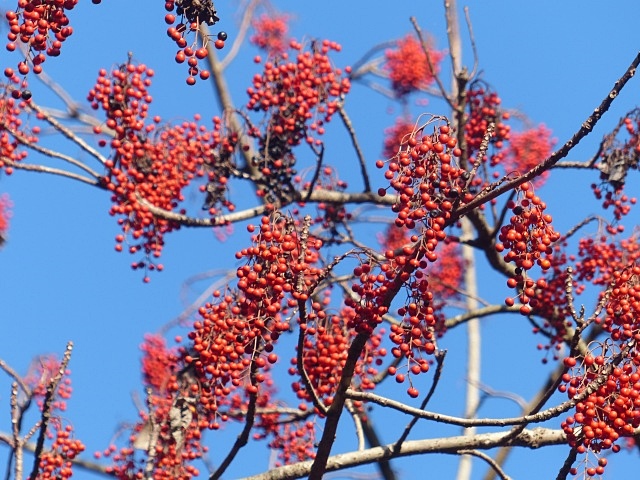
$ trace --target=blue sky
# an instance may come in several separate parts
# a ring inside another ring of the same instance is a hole
[[[150,285],[142,284],[140,273],[131,271],[129,254],[117,254],[112,247],[119,227],[107,213],[111,202],[105,193],[70,180],[20,172],[0,178],[0,193],[8,192],[15,205],[7,244],[0,251],[0,357],[23,373],[34,355],[62,351],[68,339],[76,343],[71,365],[74,394],[66,414],[90,452],[107,447],[120,424],[137,419],[132,394],[139,394],[139,346],[145,332],[152,332],[174,319],[215,280],[211,277],[189,284],[189,278],[236,266],[233,252],[249,241],[241,226],[234,227],[238,235],[222,243],[210,229],[182,230],[169,235],[163,257],[165,272],[153,275]],[[514,2],[479,0],[468,2],[483,77],[500,93],[504,106],[521,110],[535,123],[544,122],[561,144],[575,132],[635,56],[640,45],[638,2],[563,1]],[[169,120],[189,118],[200,112],[205,120],[219,112],[209,84],[200,81],[194,88],[184,85],[185,68],[173,63],[174,46],[166,36],[162,1],[105,0],[99,7],[84,0],[70,15],[76,33],[65,43],[61,57],[46,61],[45,70],[81,102],[96,79],[98,69],[123,62],[130,50],[136,59],[157,70],[152,89],[154,111]],[[276,10],[293,13],[292,34],[298,38],[329,38],[343,44],[343,51],[333,57],[337,65],[351,65],[373,45],[410,33],[409,16],[415,15],[423,30],[430,33],[440,49],[446,46],[441,2],[346,2],[273,1]],[[483,323],[483,380],[497,390],[511,389],[525,397],[533,395],[545,376],[529,325],[519,317],[490,319]],[[346,105],[371,167],[381,151],[384,128],[392,124],[402,108],[390,100],[356,83]],[[576,207],[597,208],[588,186],[596,175],[563,174],[541,190],[560,229],[574,224]],[[453,332],[444,340],[450,350],[443,384],[431,407],[460,415],[465,383],[461,332]],[[516,454],[506,466],[513,478],[548,478],[556,473],[566,453],[562,447]],[[590,159],[599,141],[623,113],[639,103],[640,85],[634,78],[590,138],[572,152],[571,160]],[[340,173],[358,189],[356,160],[337,121],[328,130],[326,160],[337,165]],[[245,90],[257,68],[250,60],[256,51],[245,46],[228,71],[233,97],[239,106],[246,102]],[[416,465],[426,466],[443,478],[452,478],[456,460],[448,455],[397,463],[405,478],[414,478]],[[264,445],[252,445],[240,456],[240,468],[229,470],[226,479],[260,471],[269,458]],[[238,2],[217,1],[221,28],[233,39],[238,29]],[[636,455],[620,454],[611,460],[607,475],[616,479],[638,462]],[[516,415],[516,407],[503,400],[490,400],[482,413],[489,415]],[[1,418],[8,419],[9,382],[0,377]],[[425,106],[412,106],[411,111],[447,114],[447,108],[435,99]],[[482,295],[497,301],[504,295],[501,279],[497,296],[490,280],[482,281]],[[378,419],[385,442],[394,440],[397,426]],[[83,157],[81,153],[53,137],[42,142]],[[0,59],[3,67],[18,60],[2,49]],[[482,478],[485,465],[474,463],[474,478]],[[637,177],[632,176],[629,193],[637,195]],[[337,448],[353,444],[346,432]],[[474,61],[466,44],[464,60],[468,66]],[[12,8],[13,1],[0,0],[0,9]],[[632,227],[639,222],[635,211],[627,222]],[[382,175],[375,173],[374,185],[382,185]],[[44,90],[34,85],[35,93],[47,98]],[[289,391],[289,378],[284,378],[282,390]],[[0,423],[0,430],[8,431],[9,421]],[[214,443],[214,463],[221,443]],[[87,474],[78,472],[74,478],[92,478]],[[42,103],[56,107],[55,99]],[[433,435],[426,426],[421,433]],[[362,232],[376,232],[372,226]]]

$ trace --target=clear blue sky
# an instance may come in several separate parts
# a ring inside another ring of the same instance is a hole
[[[8,192],[15,205],[8,242],[0,251],[0,357],[23,373],[34,355],[62,351],[68,339],[76,343],[71,365],[74,394],[66,414],[89,452],[107,447],[120,424],[137,420],[132,394],[139,395],[139,346],[145,332],[153,332],[177,316],[214,281],[206,279],[187,286],[185,282],[196,275],[236,266],[232,253],[249,241],[240,226],[238,236],[222,244],[210,229],[182,230],[168,236],[163,258],[165,272],[153,275],[151,284],[142,284],[140,273],[129,270],[130,255],[116,253],[112,245],[119,228],[107,213],[111,202],[105,193],[70,180],[20,172],[0,178],[0,193]],[[526,2],[468,1],[483,77],[498,90],[506,107],[520,109],[536,124],[544,121],[561,143],[577,130],[640,49],[639,6],[635,0],[608,2],[574,0]],[[200,112],[205,119],[219,113],[209,85],[200,81],[194,88],[184,85],[185,67],[173,64],[174,46],[165,34],[163,1],[104,0],[100,7],[83,0],[70,16],[76,33],[65,43],[61,57],[47,61],[44,69],[82,102],[94,82],[98,69],[124,61],[128,52],[157,71],[152,90],[154,111],[167,119],[184,119]],[[333,57],[338,65],[354,64],[371,46],[410,33],[409,16],[415,15],[424,31],[430,32],[439,48],[445,48],[442,2],[300,2],[272,1],[277,10],[293,13],[292,34],[298,38],[328,38],[342,43],[343,52]],[[545,370],[540,364],[535,339],[522,317],[488,319],[484,324],[483,380],[496,390],[511,389],[528,399],[543,382]],[[370,165],[380,156],[384,128],[392,124],[400,107],[357,83],[346,104]],[[574,208],[586,204],[596,209],[588,187],[595,176],[569,174],[550,181],[542,192],[560,228],[573,224]],[[450,350],[444,381],[430,408],[461,415],[465,383],[463,337],[453,331],[442,343]],[[506,466],[508,473],[518,479],[554,477],[567,451],[563,447],[516,454]],[[633,80],[589,139],[572,152],[571,160],[590,159],[600,138],[640,99],[640,79]],[[326,159],[359,189],[355,159],[337,123],[328,131]],[[245,90],[257,68],[251,61],[255,51],[245,46],[228,72],[234,99],[239,106],[246,102]],[[439,478],[452,478],[456,464],[453,457],[433,456],[397,463],[405,478],[418,478],[415,472],[428,468]],[[249,446],[225,478],[261,471],[269,458],[264,444]],[[233,39],[238,29],[237,1],[216,1],[222,29]],[[626,469],[638,468],[637,454],[620,453],[609,464],[607,478],[622,478]],[[8,431],[9,381],[0,375],[1,430]],[[488,400],[484,415],[516,415],[518,409],[506,400]],[[403,420],[387,424],[381,419],[383,441],[393,441]],[[412,106],[412,112],[449,113],[444,105],[433,100],[425,107]],[[482,295],[496,302],[503,297],[501,279],[497,299],[490,281],[482,283]],[[0,62],[3,67],[18,60],[1,49]],[[632,175],[629,193],[638,195],[637,175]],[[474,462],[474,478],[481,478],[485,465]],[[213,461],[217,463],[222,443],[213,444]],[[64,145],[54,138],[44,138],[43,145]],[[0,9],[13,8],[14,1],[0,0]],[[351,437],[342,438],[340,448],[352,445]],[[470,50],[465,48],[465,64],[472,65]],[[426,425],[415,434],[434,435]],[[288,394],[290,379],[285,378],[281,389]],[[80,470],[73,478],[93,478]],[[632,227],[639,217],[636,211],[629,220]],[[66,151],[83,157],[75,148]],[[376,174],[375,185],[381,184],[381,176]],[[345,433],[351,428],[345,419]]]

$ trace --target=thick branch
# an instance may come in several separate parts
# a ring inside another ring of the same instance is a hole
[[[327,459],[325,471],[329,472],[371,463],[379,462],[380,460],[421,454],[436,453],[455,453],[465,450],[488,450],[501,445],[507,435],[503,433],[487,433],[470,436],[460,436],[412,441],[405,442],[399,451],[394,452],[393,445],[373,448],[362,451],[335,455]],[[530,448],[538,448],[551,445],[558,445],[566,443],[566,437],[563,431],[543,428],[538,428],[531,430],[525,430],[511,441],[511,445]],[[305,477],[310,474],[312,462],[308,461],[273,469],[263,474],[243,478],[243,480],[285,480]]]

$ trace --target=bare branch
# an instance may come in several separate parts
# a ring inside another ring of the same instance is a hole
[[[360,166],[360,169],[364,184],[364,192],[371,192],[371,187],[369,177],[366,166],[364,155],[360,146],[351,121],[344,108],[342,101],[339,105],[338,112],[348,132],[357,155]]]
[[[463,455],[471,455],[480,458],[486,462],[496,473],[502,480],[512,480],[503,470],[498,463],[493,460],[490,456],[478,450],[461,450],[456,453]]]
[[[371,448],[363,451],[334,455],[327,459],[325,472],[330,472],[347,468],[378,462],[383,459],[397,458],[407,456],[432,453],[454,453],[463,450],[488,450],[500,445],[504,442],[506,433],[485,433],[470,437],[458,436],[443,438],[408,441],[404,443],[398,452],[393,452],[393,445]],[[532,430],[525,430],[517,437],[512,440],[512,445],[521,447],[534,448],[551,445],[558,445],[566,443],[566,437],[563,431],[543,428],[537,428]],[[245,478],[241,480],[280,480],[300,478],[310,475],[313,462],[307,461],[273,469],[265,473]]]

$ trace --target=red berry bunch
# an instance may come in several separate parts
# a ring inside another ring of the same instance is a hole
[[[139,134],[146,134],[145,120],[148,115],[149,105],[153,99],[148,90],[151,85],[154,72],[143,64],[135,64],[130,59],[127,63],[119,65],[110,72],[101,68],[95,85],[90,91],[87,98],[94,110],[102,109],[107,116],[106,127],[114,131],[116,139],[120,141],[127,140],[132,140]],[[96,133],[100,132],[99,128]]]
[[[57,374],[58,375],[61,363],[54,355],[50,355],[40,357],[32,363],[24,380],[27,385],[31,388],[32,394],[37,400],[37,404],[41,411],[44,406],[44,400],[48,386]],[[67,370],[64,373],[64,377],[58,384],[54,398],[51,404],[51,410],[66,411],[66,402],[72,395],[71,381],[69,377],[71,371]]]
[[[289,16],[286,14],[271,14],[263,14],[252,21],[252,25],[255,32],[250,38],[250,42],[267,53],[271,57],[276,57],[285,53],[291,40],[287,37]]]
[[[40,458],[38,474],[35,479],[42,480],[50,479],[59,480],[65,480],[69,478],[73,475],[73,459],[79,454],[85,450],[84,444],[79,440],[73,438],[73,429],[69,424],[64,427],[60,426],[56,428],[55,434],[50,436],[54,439],[49,449],[43,452]]]
[[[602,325],[603,329],[609,333],[613,341],[622,343],[631,342],[636,343],[640,338],[640,265],[633,263],[628,267],[613,273],[615,284],[606,307],[606,315]],[[637,356],[638,347],[634,346],[635,356]]]
[[[315,459],[316,453],[315,441],[316,435],[314,422],[310,421],[301,421],[297,422],[290,422],[280,425],[276,437],[269,443],[269,447],[278,451],[278,462],[276,462],[276,466],[286,465],[309,460]]]
[[[489,126],[491,122],[495,124],[495,129],[490,141],[491,145],[495,147],[495,151],[484,157],[483,162],[490,158],[490,164],[494,166],[500,163],[504,157],[504,153],[500,151],[504,146],[504,142],[510,138],[510,126],[503,123],[510,118],[509,113],[501,110],[501,100],[497,93],[491,90],[489,86],[481,82],[473,82],[467,92],[468,104],[468,117],[464,127],[469,159],[473,162]]]
[[[116,237],[116,250],[122,251],[125,238],[130,237],[129,253],[144,252],[145,260],[131,264],[134,269],[154,270],[163,268],[150,260],[160,256],[164,243],[164,235],[180,226],[155,215],[148,208],[152,206],[168,211],[174,211],[183,200],[183,191],[196,177],[207,176],[209,183],[200,189],[207,194],[205,205],[211,214],[216,214],[223,208],[233,209],[233,205],[225,197],[232,153],[237,141],[237,135],[226,136],[222,134],[221,119],[215,119],[213,132],[198,123],[199,117],[179,125],[158,127],[161,118],[155,116],[152,123],[147,125],[148,108],[152,98],[148,91],[153,73],[143,65],[128,63],[116,69],[109,75],[103,70],[89,96],[93,109],[103,108],[107,116],[106,126],[115,132],[115,138],[111,139],[112,157],[105,164],[108,170],[104,180],[105,187],[113,192],[111,214],[121,216],[119,220],[123,233]]]
[[[313,301],[305,323],[300,325],[305,336],[302,353],[303,366],[313,389],[325,405],[330,405],[347,359],[349,346],[355,334],[354,330],[347,327],[357,314],[350,308],[343,308],[338,315],[328,315],[326,311],[330,301],[328,294],[321,302]],[[386,349],[381,347],[383,330],[372,334],[356,365],[352,388],[362,390],[373,389],[375,386],[371,379],[379,372],[376,367],[382,364],[382,358],[387,354]],[[311,402],[312,398],[302,381],[296,381],[291,386],[299,399]],[[300,374],[297,367],[297,359],[293,357],[289,374],[296,376]]]
[[[501,163],[507,173],[517,172],[519,174],[523,174],[542,162],[550,156],[553,147],[556,141],[551,137],[552,133],[545,125],[541,125],[536,128],[529,129],[523,132],[512,132],[509,137],[509,143],[504,152],[504,157]],[[539,187],[546,181],[549,171],[547,170],[533,180],[534,186]]]
[[[349,184],[339,178],[337,171],[334,167],[326,166],[317,171],[314,168],[314,178],[309,181],[302,178],[308,175],[301,175],[294,178],[294,182],[300,185],[301,190],[320,189],[330,191],[344,192]],[[337,227],[347,221],[351,220],[351,214],[349,214],[343,204],[337,204],[322,202],[317,203],[318,214],[313,220],[313,225],[320,225],[332,234],[337,234]]]
[[[207,47],[212,40],[208,37],[202,37],[199,29],[201,24],[213,25],[219,21],[212,0],[166,0],[164,9],[168,12],[165,16],[165,21],[169,26],[166,34],[175,42],[179,49],[175,57],[175,61],[180,64],[187,62],[189,75],[186,80],[188,85],[195,85],[197,76],[204,80],[210,77],[210,71],[199,67],[199,61],[204,59],[208,56]],[[218,32],[214,45],[218,49],[223,49],[227,36],[226,32]],[[190,35],[194,38],[189,40]]]
[[[276,214],[272,217],[263,217],[260,227],[248,226],[249,231],[254,233],[253,246],[237,252],[236,257],[247,262],[237,270],[237,292],[229,292],[225,295],[214,292],[218,302],[206,305],[199,310],[202,320],[194,323],[194,329],[188,334],[193,343],[192,351],[185,356],[185,362],[192,367],[201,387],[200,401],[212,414],[216,415],[221,401],[227,401],[230,394],[237,388],[243,386],[246,394],[255,395],[259,392],[259,385],[268,380],[264,372],[278,359],[273,347],[282,333],[288,331],[290,326],[283,314],[287,307],[297,306],[299,302],[306,302],[309,297],[308,289],[313,288],[320,270],[312,265],[318,261],[319,242],[312,238],[303,239],[291,221]]]
[[[21,75],[27,75],[31,69],[36,75],[42,72],[42,66],[47,56],[56,57],[60,55],[62,44],[73,33],[73,29],[69,24],[67,12],[77,6],[78,0],[18,0],[18,5],[16,10],[6,12],[5,16],[9,24],[8,42],[6,46],[8,51],[15,51],[17,47],[16,41],[19,41],[27,47],[27,60],[21,61],[18,65],[18,70]]]
[[[320,43],[313,43],[310,49],[305,51],[302,45],[294,41],[290,43],[291,50],[296,54],[295,59],[290,59],[289,54],[285,52],[277,59],[265,63],[262,75],[254,75],[253,86],[246,91],[250,97],[247,107],[251,110],[265,112],[267,116],[266,131],[262,133],[253,128],[249,134],[259,139],[259,156],[255,160],[255,166],[260,168],[265,186],[262,193],[274,196],[274,201],[292,191],[291,180],[295,173],[293,167],[296,161],[292,149],[304,140],[310,144],[321,144],[320,140],[314,138],[314,134],[323,135],[326,125],[337,110],[340,99],[350,91],[350,82],[341,69],[335,68],[328,57],[330,51],[338,51],[342,48],[337,43],[325,40]],[[343,71],[349,73],[348,67]]]
[[[544,213],[547,205],[532,191],[531,184],[525,183],[519,187],[520,201],[509,201],[506,207],[511,209],[513,214],[510,218],[509,224],[502,227],[498,236],[499,242],[495,247],[498,252],[508,251],[504,256],[505,261],[516,265],[515,276],[506,281],[509,288],[518,288],[520,292],[519,298],[522,305],[521,314],[528,315],[531,311],[528,304],[535,295],[534,282],[525,274],[536,264],[545,272],[552,266],[550,258],[553,252],[552,244],[560,239],[560,234],[555,231],[551,225],[552,219],[551,215]],[[514,304],[513,299],[509,298],[505,301],[509,306]]]
[[[567,436],[569,445],[577,449],[578,453],[590,452],[597,455],[606,450],[619,451],[621,446],[616,443],[621,437],[631,437],[640,425],[640,410],[638,398],[640,394],[640,374],[637,367],[637,361],[626,361],[614,367],[610,366],[611,355],[589,355],[583,357],[582,364],[575,368],[577,361],[572,357],[567,357],[564,362],[567,367],[573,367],[573,372],[562,375],[564,383],[558,388],[572,398],[584,392],[588,385],[604,375],[603,383],[598,389],[576,404],[574,414],[566,418],[561,425]],[[588,475],[603,473],[606,462],[599,462]]]
[[[432,257],[437,241],[444,240],[445,235],[442,229],[450,216],[455,204],[469,199],[464,191],[468,174],[454,164],[453,158],[462,154],[454,137],[450,136],[451,130],[448,125],[441,125],[430,135],[423,133],[425,125],[408,136],[395,156],[386,162],[387,166],[385,178],[389,180],[392,188],[398,195],[398,202],[391,208],[397,215],[395,222],[397,226],[412,229],[418,224],[424,225],[429,231],[427,242],[428,257]],[[375,165],[382,169],[386,163],[380,160]],[[386,189],[381,189],[377,192],[382,196],[386,195]]]
[[[593,237],[585,237],[580,239],[578,247],[578,260],[575,267],[577,279],[586,281],[599,286],[607,287],[615,278],[616,272],[623,270],[631,263],[640,260],[640,248],[636,235],[616,241],[604,235]]]
[[[13,174],[13,167],[1,159],[5,158],[12,162],[21,162],[28,154],[26,149],[19,147],[24,143],[15,138],[19,136],[25,143],[37,143],[40,127],[36,125],[29,128],[25,121],[24,117],[30,96],[30,92],[26,89],[26,81],[20,81],[12,68],[8,68],[3,72],[9,83],[5,84],[0,83],[0,169],[8,175]]]
[[[384,131],[385,136],[383,146],[382,158],[389,159],[396,156],[399,152],[399,148],[403,145],[405,145],[409,137],[413,135],[415,128],[415,124],[407,119],[401,117],[396,120],[395,124]]]
[[[348,318],[347,327],[358,333],[362,332],[371,335],[376,327],[383,321],[383,316],[388,313],[388,305],[386,305],[386,295],[390,285],[396,275],[394,270],[387,263],[380,265],[366,260],[352,270],[355,280],[351,288],[358,298],[345,297],[345,305],[354,310],[354,315]]]
[[[408,35],[396,42],[396,48],[387,50],[385,54],[385,60],[384,68],[388,72],[392,88],[399,99],[414,91],[425,89],[431,85],[439,71],[439,65],[445,53],[437,50],[430,45],[426,45],[433,70],[431,70],[421,43],[413,35]]]
[[[0,197],[0,246],[6,238],[9,227],[9,220],[11,216],[11,209],[13,205],[7,194],[2,194]]]
[[[628,214],[632,205],[636,204],[636,198],[630,198],[623,193],[627,174],[630,169],[637,169],[640,158],[640,109],[635,109],[627,114],[619,123],[617,127],[603,139],[601,151],[598,160],[598,164],[594,167],[600,170],[600,184],[592,184],[591,186],[597,199],[604,199],[603,208],[613,207],[614,219],[619,221],[623,216]]]
[[[146,455],[151,447],[155,451],[152,460],[152,479],[157,480],[168,480],[174,478],[190,479],[198,476],[200,471],[189,463],[201,457],[206,450],[201,444],[202,431],[209,427],[209,423],[202,411],[199,401],[199,387],[189,373],[184,369],[180,370],[180,355],[178,349],[168,349],[163,338],[158,335],[147,335],[141,347],[144,353],[142,361],[142,370],[144,382],[150,393],[147,403],[150,407],[150,412],[140,412],[141,421],[133,427],[127,446],[118,450],[113,447],[97,453],[97,457],[111,458],[114,464],[107,469],[108,473],[119,479],[142,478],[148,466],[149,459]]]
[[[627,215],[631,211],[631,206],[637,203],[636,197],[628,197],[624,192],[623,187],[612,188],[608,185],[602,186],[603,185],[592,184],[591,187],[597,200],[601,200],[604,198],[602,205],[604,209],[612,208],[614,217],[617,221],[621,220],[623,216]]]

